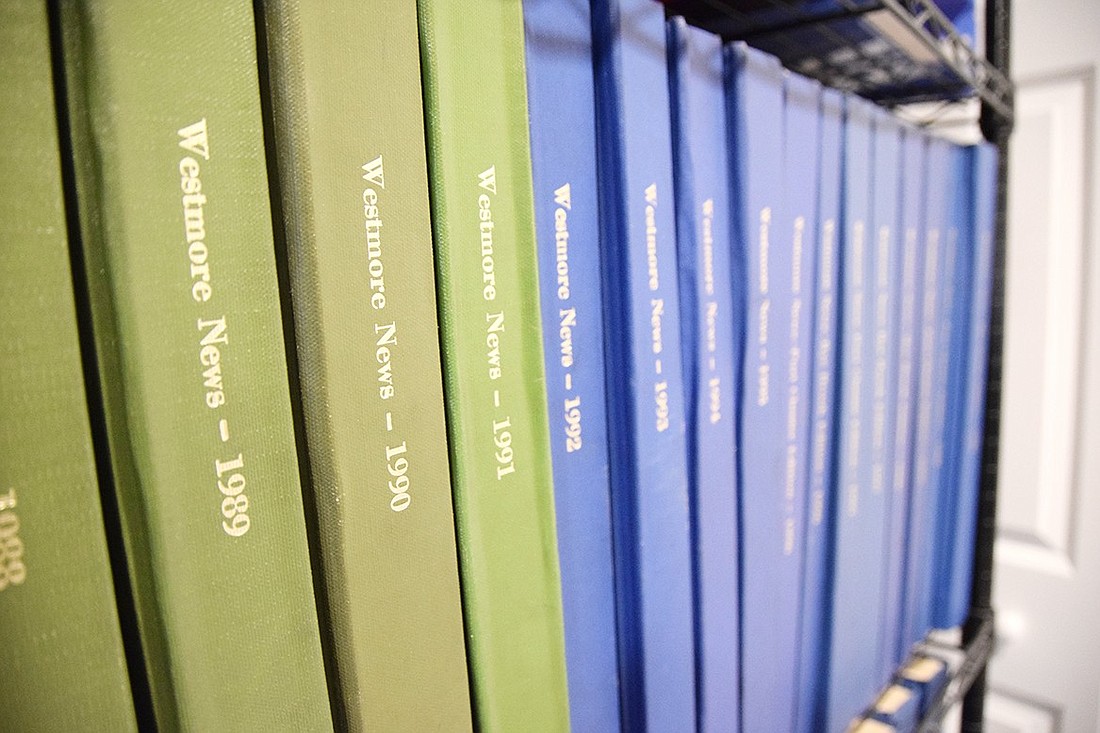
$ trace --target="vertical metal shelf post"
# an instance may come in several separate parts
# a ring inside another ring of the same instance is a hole
[[[998,148],[998,164],[993,276],[982,457],[969,617],[963,627],[963,645],[974,639],[984,621],[993,619],[992,588],[997,497],[1003,355],[1007,213],[1008,143],[1013,125],[983,102],[980,123],[984,137]],[[1011,79],[1010,66],[1011,0],[989,0],[986,7],[986,58],[1007,77]],[[963,699],[961,733],[980,733],[983,729],[987,671],[984,666]]]

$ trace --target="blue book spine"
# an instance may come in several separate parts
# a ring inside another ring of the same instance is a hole
[[[796,674],[795,717],[796,725],[799,699],[798,674],[802,641],[802,600],[805,584],[805,543],[810,476],[809,469],[813,459],[811,415],[813,411],[815,282],[819,162],[821,154],[821,114],[822,90],[819,82],[787,72],[784,79],[784,145],[783,200],[778,221],[776,241],[781,249],[789,250],[790,271],[771,270],[776,284],[791,293],[788,321],[774,321],[778,335],[785,336],[786,348],[779,393],[785,414],[785,464],[783,480],[786,519],[784,553],[791,547],[798,562],[797,592],[793,596],[796,633],[790,663]]]
[[[993,278],[994,236],[998,156],[996,148],[983,143],[972,150],[973,200],[973,270],[969,336],[970,344],[967,367],[964,442],[959,471],[959,486],[957,516],[954,540],[955,550],[951,566],[950,612],[953,619],[962,620],[969,606],[980,475],[982,443],[984,431],[985,395],[992,285]]]
[[[828,666],[828,629],[830,594],[829,548],[831,544],[831,514],[833,503],[830,487],[835,439],[834,410],[837,381],[837,340],[839,259],[838,242],[840,207],[843,97],[838,91],[824,89],[821,96],[817,218],[817,250],[815,260],[815,288],[811,436],[804,550],[804,576],[801,617],[800,674],[796,728],[801,733],[816,733],[824,728],[825,695]]]
[[[944,628],[962,624],[967,608],[955,609],[951,603],[952,564],[956,550],[956,535],[960,494],[960,471],[963,451],[967,397],[966,382],[969,364],[970,338],[970,318],[973,290],[973,211],[971,150],[953,145],[950,150],[948,223],[945,266],[951,271],[944,284],[945,289],[943,327],[948,336],[946,343],[945,387],[942,460],[939,478],[940,508],[937,517],[935,588],[932,625]]]
[[[909,640],[904,639],[902,626],[908,551],[912,446],[915,424],[918,365],[917,341],[919,333],[923,254],[923,187],[926,145],[923,133],[913,129],[903,129],[902,134],[901,191],[900,226],[896,244],[899,259],[898,278],[899,296],[896,303],[897,363],[895,418],[888,437],[894,441],[890,489],[890,536],[892,540],[888,562],[884,618],[884,642],[882,648],[882,667],[889,670],[895,670],[908,656]]]
[[[731,262],[730,198],[721,40],[716,35],[688,26],[682,17],[669,20],[670,80],[674,159],[678,263],[682,327],[682,350],[686,396],[694,571],[696,692],[699,731],[738,731],[740,705],[737,500],[735,480],[735,327],[740,330],[744,315],[734,304]]]
[[[941,286],[945,278],[945,238],[949,153],[949,143],[933,138],[928,140],[923,199],[924,260],[921,298],[917,403],[912,461],[909,532],[903,642],[909,646],[923,638],[932,625],[931,610],[934,551],[934,532],[939,500],[936,453],[942,448],[942,434],[937,435],[938,404],[943,393],[939,365],[943,347],[940,341],[942,299]]]
[[[617,595],[622,726],[629,730],[682,731],[696,728],[693,606],[684,388],[682,370],[665,21],[663,7],[651,0],[596,0],[592,5],[596,88],[598,172],[600,180],[601,254],[604,283],[605,344]]]
[[[888,631],[893,616],[887,602],[901,578],[893,570],[900,562],[905,535],[904,527],[894,518],[901,507],[895,507],[893,488],[898,377],[899,275],[902,269],[900,260],[901,126],[889,112],[879,108],[875,114],[874,149],[873,231],[874,297],[872,308],[874,324],[874,353],[871,437],[871,493],[882,506],[883,557],[878,628],[877,680],[880,687],[890,679],[894,671],[891,635]]]
[[[731,141],[732,186],[735,196],[735,269],[745,284],[745,333],[738,421],[742,532],[742,730],[789,730],[793,727],[796,698],[799,597],[802,559],[795,530],[798,519],[787,490],[787,364],[789,347],[791,247],[783,223],[783,71],[777,60],[742,44],[727,46],[728,94]]]
[[[848,97],[845,130],[844,174],[841,264],[841,369],[839,435],[837,456],[834,567],[827,730],[842,730],[870,704],[879,688],[878,627],[881,611],[881,580],[885,565],[882,555],[884,534],[884,499],[872,491],[872,448],[875,320],[874,315],[874,291],[873,152],[874,112],[871,104],[855,97]]]
[[[591,23],[587,8],[569,0],[524,0],[526,62],[542,315],[563,606],[571,724],[575,730],[617,730],[620,725],[614,573],[611,520],[600,265]]]

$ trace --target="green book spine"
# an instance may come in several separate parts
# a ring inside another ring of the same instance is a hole
[[[68,252],[45,3],[0,3],[0,104],[0,122],[7,138],[0,155],[0,351],[0,561],[0,730],[135,730],[135,720],[105,538],[85,395]]]
[[[261,120],[253,11],[248,1],[207,4],[113,0],[63,1],[59,7],[83,248],[111,459],[155,714],[161,730],[319,730],[332,728],[307,547],[281,322]]]
[[[563,730],[569,727],[560,587],[541,340],[521,3],[517,0],[493,0],[475,9],[445,0],[419,0],[433,223],[436,246],[446,397],[467,639],[477,724],[484,730]]]
[[[469,730],[472,726],[447,448],[435,294],[416,9],[411,3],[368,3],[340,0],[319,4],[274,0],[264,7],[274,133],[311,477],[343,722],[352,730]]]

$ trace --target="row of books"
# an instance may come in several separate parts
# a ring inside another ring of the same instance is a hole
[[[160,729],[843,730],[871,703],[928,628],[959,624],[967,609],[986,351],[995,157],[989,148],[958,148],[901,124],[884,111],[783,70],[774,58],[691,27],[652,0],[494,0],[473,11],[453,3],[229,2],[214,6],[67,0],[0,5],[5,130],[0,223],[0,664],[0,720],[12,727]]]

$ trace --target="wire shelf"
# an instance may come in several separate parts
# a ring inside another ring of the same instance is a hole
[[[664,0],[671,12],[683,14],[692,23],[722,35],[726,40],[743,40],[780,58],[787,67],[834,87],[855,93],[887,106],[936,100],[953,101],[977,96],[1005,127],[1011,127],[1014,111],[1014,88],[1007,76],[976,52],[932,0],[834,0],[828,3],[791,0]]]

